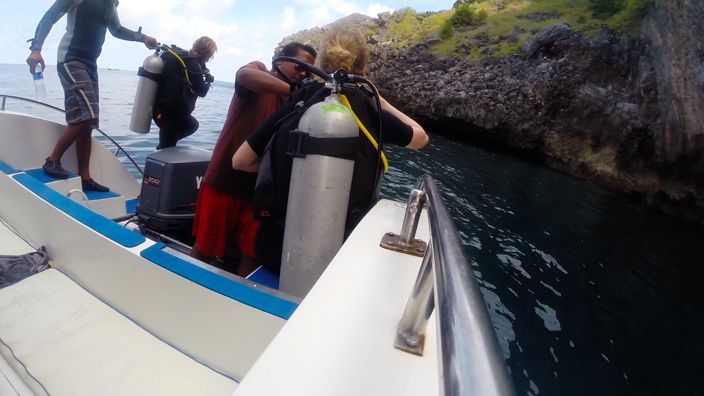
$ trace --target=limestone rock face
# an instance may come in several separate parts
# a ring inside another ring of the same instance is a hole
[[[392,15],[385,13],[374,19],[358,15],[352,15],[334,24],[368,29],[371,52],[370,74],[383,95],[398,107],[421,121],[427,129],[437,133],[461,134],[471,139],[487,141],[530,154],[555,168],[618,190],[640,194],[648,201],[666,210],[689,219],[704,221],[704,23],[704,3],[699,0],[664,2],[645,17],[640,38],[625,38],[605,28],[593,39],[582,36],[565,25],[551,26],[538,33],[518,54],[500,58],[490,57],[478,62],[434,55],[430,48],[438,39],[432,38],[400,49],[386,37],[385,28]],[[284,40],[309,41],[318,47],[328,26],[302,32]]]
[[[647,56],[643,61],[648,62],[657,86],[657,100],[660,116],[653,128],[655,139],[656,156],[659,162],[675,166],[680,171],[686,172],[691,167],[704,182],[704,22],[704,2],[697,0],[662,2],[662,6],[655,9],[647,16],[642,27],[642,34],[647,43]]]
[[[278,55],[282,47],[290,42],[297,41],[306,44],[312,44],[318,51],[320,48],[320,44],[328,31],[341,26],[347,28],[353,28],[361,31],[366,32],[378,23],[376,19],[360,14],[354,13],[322,27],[314,27],[297,33],[291,36],[285,37],[273,52]]]

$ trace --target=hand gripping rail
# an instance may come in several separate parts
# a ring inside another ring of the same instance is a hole
[[[515,394],[504,360],[500,352],[495,334],[481,294],[457,231],[433,179],[428,175],[421,177],[410,195],[401,235],[387,233],[382,240],[382,247],[417,255],[419,251],[425,251],[418,277],[399,324],[394,347],[418,355],[423,355],[424,335],[426,326],[433,309],[437,307],[438,348],[440,355],[441,395],[511,395]],[[420,213],[426,201],[430,228],[429,249],[425,249],[424,242],[414,239]]]

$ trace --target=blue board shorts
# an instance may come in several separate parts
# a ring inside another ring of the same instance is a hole
[[[98,128],[99,122],[99,90],[98,83],[97,66],[78,60],[71,60],[66,62],[62,62],[57,65],[58,73],[64,91],[65,99],[66,122],[70,125],[76,124],[81,122],[90,121],[90,125],[94,128]]]

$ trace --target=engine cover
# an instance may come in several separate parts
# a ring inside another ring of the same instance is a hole
[[[148,228],[167,233],[171,231],[189,231],[192,226],[199,189],[211,157],[211,152],[206,150],[186,147],[171,147],[156,152],[149,155],[146,161],[140,196],[136,209],[137,214],[144,225]]]

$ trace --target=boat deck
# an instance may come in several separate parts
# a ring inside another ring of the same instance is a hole
[[[20,237],[4,223],[0,220],[0,255],[21,255],[37,250]]]
[[[7,361],[0,354],[0,394],[5,395],[17,394],[21,396],[34,394],[24,383],[19,377]],[[11,256],[29,253],[36,250],[21,238],[3,222],[0,222],[0,256]],[[2,340],[0,336],[0,345]]]
[[[212,395],[230,395],[238,385],[235,381],[210,369],[157,338],[95,297],[56,269],[49,269],[0,290],[0,332],[1,376],[13,389],[28,388],[34,393],[19,394],[86,395],[96,394],[149,395],[158,394],[181,395],[205,394]],[[4,391],[0,382],[0,394],[13,394]]]
[[[237,388],[237,382],[196,361],[172,346],[159,339],[91,294],[57,269],[51,268],[0,290],[0,395],[24,395],[155,394],[185,395],[198,394],[229,395]],[[13,256],[29,253],[37,250],[0,220],[0,255]],[[101,367],[98,373],[94,367]]]

